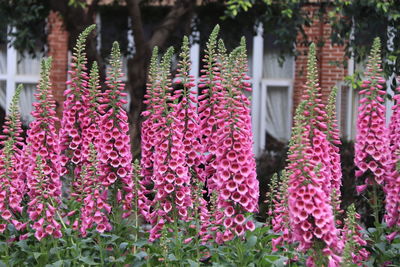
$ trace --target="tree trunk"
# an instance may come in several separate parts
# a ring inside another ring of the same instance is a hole
[[[130,131],[133,157],[137,159],[140,155],[141,113],[144,109],[143,100],[146,88],[146,83],[149,64],[151,56],[151,52],[154,46],[164,47],[166,42],[178,25],[186,18],[190,22],[187,15],[191,15],[191,12],[195,3],[191,0],[177,0],[165,18],[156,29],[148,42],[144,38],[144,33],[139,4],[140,0],[126,0],[127,5],[132,24],[132,31],[135,43],[135,55],[128,62],[128,72],[129,88],[131,96],[130,112],[129,116],[130,120]]]
[[[98,6],[99,0],[95,0],[89,5],[84,8],[71,6],[69,4],[69,0],[50,0],[50,9],[60,13],[64,20],[65,26],[69,34],[69,41],[68,46],[71,51],[75,45],[77,39],[80,33],[84,30],[89,26],[95,23],[95,17]],[[96,34],[91,34],[88,38],[86,45],[86,53],[88,61],[88,66],[89,70],[94,61],[98,61],[97,62],[99,66],[100,76],[101,81],[105,81],[105,65],[104,61],[101,57],[97,50],[97,39],[95,38]],[[96,29],[97,31],[100,29]]]

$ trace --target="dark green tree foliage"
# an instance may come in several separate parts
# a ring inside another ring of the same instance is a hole
[[[46,39],[45,30],[45,20],[49,12],[49,8],[45,0],[20,0],[16,1],[2,0],[0,3],[0,44],[7,42],[6,34],[13,38],[12,44],[18,51],[27,51],[32,54],[39,48],[43,48]]]

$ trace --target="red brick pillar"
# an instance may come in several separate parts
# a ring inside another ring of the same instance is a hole
[[[322,97],[325,104],[331,90],[338,82],[343,80],[346,73],[346,69],[343,63],[345,59],[345,50],[344,46],[332,45],[330,37],[331,31],[332,30],[330,24],[326,23],[327,19],[325,16],[321,18],[318,14],[319,7],[315,5],[309,5],[304,7],[305,11],[309,13],[313,17],[313,22],[311,26],[304,29],[308,37],[307,41],[311,41],[315,43],[317,48],[317,56],[320,85],[322,89]],[[303,37],[300,33],[297,38],[297,50],[300,54],[296,59],[294,90],[293,98],[294,108],[300,103],[303,90],[306,80],[307,68],[307,60],[308,48]]]
[[[56,101],[57,105],[57,114],[61,119],[62,113],[64,97],[63,94],[66,87],[67,74],[68,66],[68,33],[65,29],[63,24],[63,20],[57,12],[51,11],[51,12],[48,18],[48,26],[49,30],[48,39],[48,48],[49,46],[48,56],[51,56],[53,59],[50,77],[52,84],[54,97]]]

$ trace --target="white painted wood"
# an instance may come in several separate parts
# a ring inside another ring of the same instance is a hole
[[[199,42],[194,42],[194,40],[200,40],[200,34],[198,31],[193,33],[192,34],[190,38],[191,40],[190,53],[190,58],[191,64],[190,75],[194,76],[196,86],[192,89],[198,92],[197,83],[199,78],[200,58],[200,46]]]
[[[345,137],[348,141],[352,140],[352,128],[357,126],[353,123],[353,99],[354,89],[350,86],[348,87],[347,100],[347,104],[346,125],[346,130]],[[354,56],[352,52],[352,55],[348,61],[348,75],[350,76],[354,74],[354,70],[355,66],[354,61]]]
[[[96,43],[97,41],[96,48],[99,53],[100,52],[101,46],[101,17],[99,13],[97,13],[96,16],[95,20],[96,26]]]
[[[253,69],[252,78],[252,97],[251,101],[252,120],[252,128],[254,141],[253,146],[253,150],[256,156],[260,155],[264,146],[261,146],[261,139],[264,139],[260,135],[260,122],[261,124],[260,118],[261,106],[263,102],[260,96],[260,89],[262,80],[263,66],[264,45],[263,30],[263,25],[260,23],[257,27],[257,33],[253,40],[253,54],[252,71]]]
[[[12,98],[15,92],[16,81],[15,81],[17,69],[17,53],[16,49],[12,46],[8,44],[7,51],[7,63],[6,84],[6,111],[8,114],[8,110],[12,100]],[[9,38],[8,42],[11,43],[12,41],[11,37],[7,37]]]
[[[392,26],[388,26],[387,30],[387,34],[388,38],[387,41],[387,48],[389,51],[393,51],[394,47],[393,48],[394,44],[393,42],[395,35],[393,31],[396,29]],[[391,117],[393,113],[392,108],[394,105],[394,101],[392,100],[386,99],[385,103],[386,111],[386,125],[389,125],[391,118]],[[394,92],[391,87],[391,81],[395,78],[395,74],[393,73],[392,73],[387,81],[386,85],[387,89],[386,92],[392,97],[394,96]],[[389,63],[393,63],[388,60],[387,61]]]
[[[266,106],[267,101],[268,87],[286,87],[288,91],[288,99],[287,106],[289,111],[286,120],[288,129],[291,129],[293,117],[292,115],[293,103],[293,80],[283,79],[263,79],[261,83],[260,93],[261,97],[260,98],[261,102],[259,114],[260,118],[259,138],[259,145],[260,149],[264,149],[266,144],[265,135],[267,131],[266,122]]]

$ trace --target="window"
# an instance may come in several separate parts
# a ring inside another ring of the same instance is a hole
[[[294,57],[289,55],[284,55],[284,60],[282,60],[279,49],[274,42],[274,37],[267,35],[264,39],[263,70],[263,77],[261,91],[261,119],[260,146],[263,150],[268,141],[272,141],[271,137],[278,141],[285,143],[289,140],[291,132],[292,116],[292,99],[294,68]]]
[[[0,106],[6,111],[15,92],[15,88],[20,84],[24,84],[24,89],[21,93],[20,98],[21,119],[24,125],[29,124],[33,119],[31,115],[32,108],[32,104],[35,100],[34,93],[36,89],[36,86],[40,78],[40,61],[43,56],[39,51],[33,56],[26,53],[21,54],[12,47],[2,43],[0,46]]]
[[[292,120],[292,82],[288,80],[263,80],[261,90],[261,112],[261,130],[260,134],[261,140],[260,147],[264,149],[267,141],[267,134],[271,136],[275,139],[284,143],[288,141],[290,137]]]
[[[356,135],[357,127],[357,123],[358,109],[360,97],[357,90],[354,90],[352,87],[345,84],[339,84],[338,88],[337,101],[337,116],[338,124],[340,129],[341,135],[345,140],[354,140]]]

